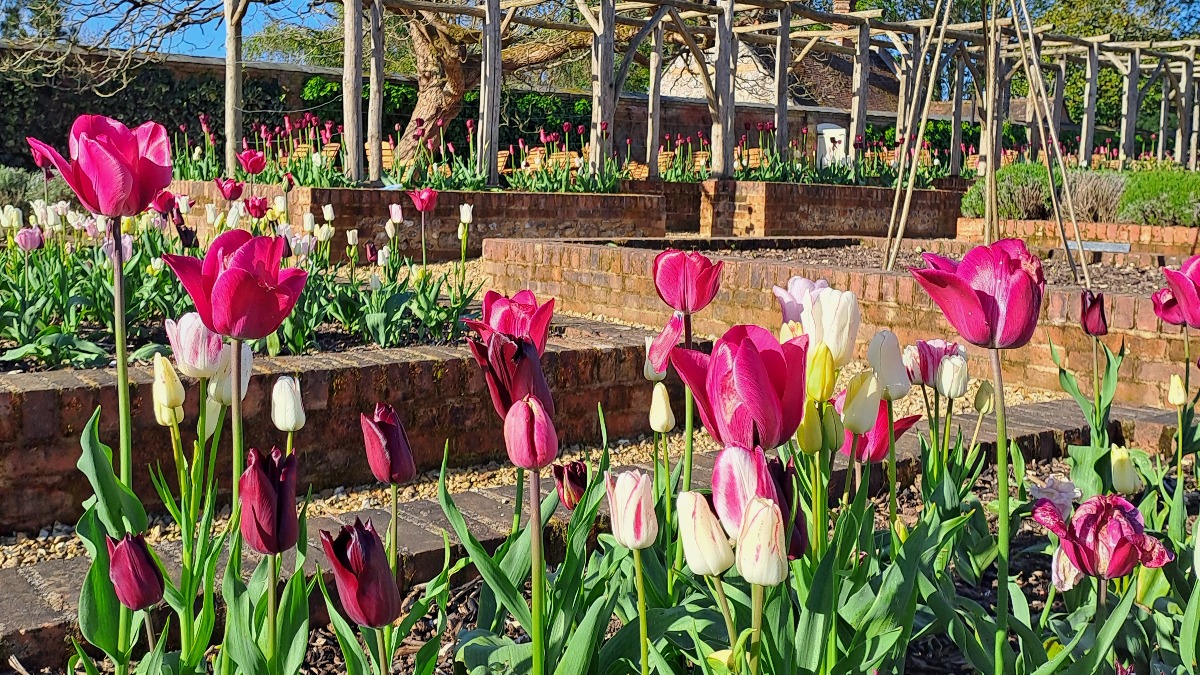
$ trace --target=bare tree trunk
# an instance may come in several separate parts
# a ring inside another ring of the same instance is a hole
[[[418,81],[417,101],[412,115],[404,132],[397,140],[396,162],[409,162],[430,134],[436,134],[436,120],[448,121],[454,119],[460,112],[463,98],[469,86],[464,73],[466,57],[464,45],[453,40],[439,25],[440,21],[424,12],[412,14],[408,22]]]
[[[227,177],[236,176],[237,162],[236,156],[238,149],[237,144],[242,134],[242,119],[243,75],[241,66],[242,52],[242,20],[247,0],[224,0],[224,14],[226,26],[225,51],[225,101],[224,128],[225,172]]]

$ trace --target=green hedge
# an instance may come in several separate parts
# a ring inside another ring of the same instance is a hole
[[[1151,225],[1186,226],[1200,226],[1200,173],[1180,170],[1156,170],[1130,173],[1126,180],[1119,207],[1120,218],[1125,221]]]

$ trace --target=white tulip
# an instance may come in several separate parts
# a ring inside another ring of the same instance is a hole
[[[176,197],[177,205],[181,214],[185,215],[189,214],[192,203],[188,195],[179,195]]]
[[[943,396],[953,399],[963,397],[967,390],[969,376],[966,359],[958,354],[952,354],[942,359],[937,369],[936,382],[936,390]]]
[[[660,433],[668,433],[675,428],[675,419],[670,404],[669,394],[664,382],[656,382],[653,389],[649,417],[650,425],[653,431]]]
[[[885,400],[895,401],[901,399],[909,392],[911,385],[901,352],[897,335],[886,329],[877,333],[872,339],[868,348],[868,360],[883,389],[881,396]]]
[[[322,213],[323,217],[326,222],[332,222],[335,217],[334,210],[332,204],[326,204],[322,206]]]
[[[315,235],[318,242],[328,242],[334,236],[335,230],[332,225],[325,223],[316,228]]]
[[[464,203],[460,205],[459,209],[460,213],[460,223],[469,224],[473,222],[473,205]]]
[[[312,234],[315,231],[316,223],[314,214],[310,212],[305,212],[302,220],[304,232]]]
[[[749,583],[764,586],[775,586],[787,578],[788,567],[783,520],[781,510],[773,501],[756,496],[747,505],[736,548],[736,560],[738,572]]]
[[[645,379],[654,382],[661,382],[666,378],[667,372],[665,368],[662,372],[656,371],[649,358],[649,352],[654,339],[652,336],[645,336],[646,353],[646,357],[644,361],[643,374]]]
[[[680,538],[683,546],[685,559],[693,574],[708,576],[720,576],[734,564],[734,553],[727,536],[704,496],[696,492],[685,491],[678,494],[677,511],[679,516]]]
[[[212,204],[206,204],[205,207],[206,220],[209,225],[215,225],[218,214],[216,207]]]
[[[209,384],[209,396],[225,406],[231,406],[233,401],[232,364],[233,349],[231,345],[225,345],[222,349],[220,363],[216,372]],[[252,353],[249,343],[242,342],[242,366],[240,370],[241,384],[240,398],[244,400],[248,387],[249,381],[252,371]]]
[[[394,239],[396,235],[396,228],[393,222],[389,221],[385,226],[385,231],[386,235],[389,240]]]
[[[352,229],[346,231],[346,237],[348,246],[353,247],[357,246],[359,242],[359,235],[358,230]]]
[[[829,348],[833,357],[835,369],[847,365],[853,357],[855,341],[861,320],[859,305],[856,297],[852,292],[823,287],[817,294],[811,305],[803,310],[801,321],[804,332],[810,339],[810,343],[824,342]]]
[[[306,420],[301,394],[300,384],[298,379],[288,376],[282,376],[277,379],[272,392],[272,406],[271,411],[273,423],[277,429],[283,432],[296,432],[304,427]]]

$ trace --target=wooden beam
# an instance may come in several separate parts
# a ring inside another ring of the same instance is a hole
[[[660,178],[658,157],[659,153],[661,130],[661,85],[663,72],[664,32],[661,22],[657,22],[653,30],[653,47],[650,57],[650,78],[648,94],[647,113],[646,160],[649,170],[648,177],[652,179]],[[699,67],[706,68],[702,62]]]
[[[1136,156],[1136,125],[1141,99],[1139,90],[1140,74],[1140,55],[1135,47],[1135,53],[1129,61],[1129,67],[1123,75],[1123,85],[1120,152],[1119,159],[1123,167]]]
[[[950,143],[950,173],[954,176],[962,175],[963,159],[962,107],[964,102],[965,86],[965,65],[963,56],[956,56],[954,60],[954,72],[953,87],[951,99],[952,104],[951,138]]]
[[[596,15],[587,4],[586,0],[576,0],[576,4],[581,14],[585,21],[591,28],[594,35],[598,35],[603,31],[600,21]],[[603,3],[600,9],[603,12]]]
[[[506,17],[499,0],[485,0],[484,5],[485,14],[483,27],[481,88],[480,93],[476,153],[477,169],[482,172],[486,171],[488,184],[494,186],[499,185],[498,153],[499,149],[499,124],[503,78],[502,55],[502,27]]]
[[[864,23],[859,26],[859,36],[856,44],[857,52],[853,63],[852,84],[852,99],[850,113],[850,123],[846,140],[846,153],[852,163],[861,151],[861,143],[865,137],[867,119],[870,70],[870,27]]]
[[[713,120],[711,135],[712,143],[712,176],[726,180],[734,176],[734,150],[736,135],[734,128],[736,106],[734,77],[733,70],[736,64],[737,42],[732,30],[734,17],[734,0],[720,0],[720,6],[724,11],[716,22],[716,52],[713,85],[716,92],[717,113]]]
[[[383,166],[383,91],[386,74],[385,69],[385,42],[383,22],[385,12],[382,0],[370,0],[369,9],[369,23],[371,39],[370,82],[369,90],[367,135],[369,180],[373,182],[382,182]]]
[[[1191,113],[1196,93],[1196,87],[1194,61],[1188,60],[1184,66],[1184,70],[1179,79],[1179,93],[1176,111],[1178,124],[1177,125],[1175,143],[1175,157],[1177,162],[1186,167],[1190,163],[1189,143],[1192,130]],[[1191,55],[1194,56],[1194,48]]]
[[[1096,44],[1088,48],[1086,59],[1083,115],[1081,121],[1078,165],[1089,168],[1094,148],[1098,92],[1098,79],[1100,66],[1099,59],[1099,48]]]
[[[1025,101],[1025,125],[1027,132],[1032,159],[1036,161],[1046,142],[1041,133],[1041,128],[1037,121],[1041,116],[1039,112],[1039,102],[1033,91],[1034,83],[1029,83],[1030,89]],[[1039,35],[1029,35],[1027,44],[1029,51],[1028,59],[1031,64],[1040,63],[1041,39]],[[1032,76],[1037,77],[1033,70],[1026,71]],[[1012,73],[1017,72],[1017,68],[1013,68]]]
[[[645,25],[632,37],[625,49],[616,77],[615,91],[619,97],[621,91],[622,91],[635,56],[641,43],[656,29],[661,21],[667,14],[669,8],[661,5],[647,21]]]
[[[352,5],[344,10],[344,46],[342,87],[343,95],[343,132],[341,145],[344,170],[351,181],[361,181],[363,176],[363,159],[364,143],[362,129],[362,92],[363,82],[362,51],[363,29],[361,5]]]
[[[1170,108],[1171,99],[1171,82],[1169,78],[1164,77],[1161,84],[1162,92],[1159,114],[1159,122],[1155,145],[1155,156],[1158,161],[1164,161],[1166,157],[1166,138],[1168,127],[1168,116]]]
[[[613,76],[615,53],[615,0],[600,0],[595,17],[598,29],[592,40],[592,111],[589,161],[593,171],[599,171],[603,163],[610,160],[612,131],[611,127],[614,119],[617,93]],[[582,6],[585,0],[580,0]]]
[[[1061,122],[1064,111],[1066,76],[1066,60],[1060,57],[1054,65],[1054,78],[1050,112],[1053,117],[1049,122],[1050,128],[1054,130],[1053,138],[1062,139],[1062,129]]]
[[[719,103],[712,78],[709,73],[707,60],[676,8],[669,8],[669,14],[676,28],[676,32],[680,35],[696,63],[703,84],[705,88],[710,115],[715,123]]]
[[[1193,80],[1192,114],[1191,112],[1191,136],[1188,154],[1188,168],[1194,171],[1200,168],[1200,95],[1196,95],[1195,90],[1197,86]]]
[[[792,14],[790,5],[786,5],[778,11],[778,21],[780,25],[777,32],[775,59],[775,151],[781,156],[785,156],[789,145],[788,112],[790,97],[790,80],[792,60],[791,51],[790,28]]]

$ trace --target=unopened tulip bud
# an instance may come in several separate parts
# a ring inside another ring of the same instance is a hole
[[[882,387],[882,399],[892,401],[899,400],[909,393],[911,383],[902,356],[898,339],[894,333],[889,330],[881,330],[873,337],[868,348],[868,360]]]
[[[217,211],[215,205],[211,204],[206,204],[205,207],[206,220],[209,225],[215,225],[217,221]]]
[[[684,491],[678,495],[677,510],[679,519],[680,537],[683,547],[685,559],[693,574],[708,576],[720,576],[734,564],[734,554],[727,535],[711,509],[706,498],[698,492]]]
[[[767,587],[778,585],[786,578],[788,570],[783,520],[780,508],[771,500],[755,497],[748,504],[736,546],[736,561],[738,572],[749,583]]]
[[[552,464],[552,472],[561,504],[569,511],[573,511],[583,497],[588,485],[588,469],[585,463],[577,460],[563,464]]]
[[[1172,406],[1181,407],[1187,404],[1187,393],[1182,378],[1177,374],[1171,375],[1168,397],[1168,401]]]
[[[399,224],[403,222],[403,212],[402,205],[398,203],[393,203],[389,205],[389,219],[388,224],[393,226],[392,230],[388,233],[389,238],[396,236],[394,225]]]
[[[620,546],[633,550],[645,549],[653,545],[658,536],[658,524],[654,506],[653,482],[650,476],[639,471],[626,471],[617,476],[607,471],[605,477],[612,535]]]
[[[556,432],[548,414],[538,398],[527,395],[519,401],[515,402],[506,415],[504,423],[504,433],[506,448],[511,462],[518,467],[533,471],[537,471],[551,464],[558,455],[558,441]]]
[[[394,224],[389,221],[385,226],[385,233],[388,239],[394,239],[396,235],[396,228]]]
[[[804,413],[797,431],[796,440],[801,450],[806,454],[813,455],[820,451],[823,447],[822,421],[816,400],[808,399],[805,404]],[[837,415],[829,415],[833,418]]]
[[[174,407],[165,407],[154,403],[154,408],[156,423],[165,427],[172,427],[182,422],[184,417],[184,412],[182,406]]]
[[[185,393],[183,386],[170,361],[161,355],[156,353],[153,360],[154,378],[152,389],[154,405],[171,409],[184,405]]]
[[[281,376],[276,380],[272,394],[272,406],[271,411],[273,423],[278,430],[284,432],[295,432],[300,430],[304,427],[306,420],[299,380],[290,376]]]
[[[457,229],[457,237],[459,241],[463,241],[467,238],[468,230],[467,223],[460,223]]]
[[[830,451],[836,450],[843,445],[845,438],[844,434],[845,430],[842,422],[842,418],[834,410],[822,416],[822,424],[821,428],[822,434],[822,444],[824,449]]]
[[[135,611],[145,609],[157,603],[163,598],[165,585],[162,571],[146,543],[143,535],[127,534],[119,541],[106,537],[109,560],[109,576],[114,588],[118,601],[124,606]]]
[[[287,198],[281,195],[277,195],[273,201],[273,206],[274,210],[281,214],[287,213]]]
[[[853,377],[848,384],[843,405],[842,420],[844,428],[855,434],[864,434],[872,429],[876,422],[879,412],[882,389],[877,378],[873,372],[863,372]]]
[[[987,380],[981,382],[974,398],[974,408],[977,413],[981,415],[987,415],[993,412],[995,404],[995,391],[993,385]]]
[[[936,389],[942,396],[952,399],[956,399],[965,395],[968,386],[969,378],[966,359],[960,355],[955,354],[945,357],[938,367],[936,381]]]
[[[1128,449],[1119,445],[1113,445],[1110,454],[1110,462],[1113,488],[1119,493],[1127,495],[1140,495],[1144,488],[1144,483],[1139,473],[1130,458]]]
[[[893,528],[901,545],[906,542],[908,535],[908,530],[901,519],[897,518],[893,523]]]
[[[655,383],[652,394],[651,405],[649,417],[651,429],[658,433],[668,433],[675,428],[675,419],[670,404],[669,393],[664,383],[660,381]]]
[[[357,230],[352,229],[346,231],[346,237],[348,246],[353,247],[358,245],[359,241],[359,235]]]
[[[330,204],[326,204],[322,206],[322,213],[324,220],[328,223],[333,221],[335,217],[333,206]]]
[[[646,353],[646,357],[643,368],[643,375],[645,379],[654,382],[660,382],[665,379],[667,372],[665,368],[661,372],[656,370],[649,357],[650,351],[654,338],[650,336],[645,337]]]
[[[833,397],[836,380],[836,373],[832,353],[827,345],[822,342],[816,344],[809,361],[806,383],[808,398],[820,402],[828,401]]]
[[[303,214],[302,222],[303,228],[306,233],[314,233],[316,226],[315,216],[310,211]]]

